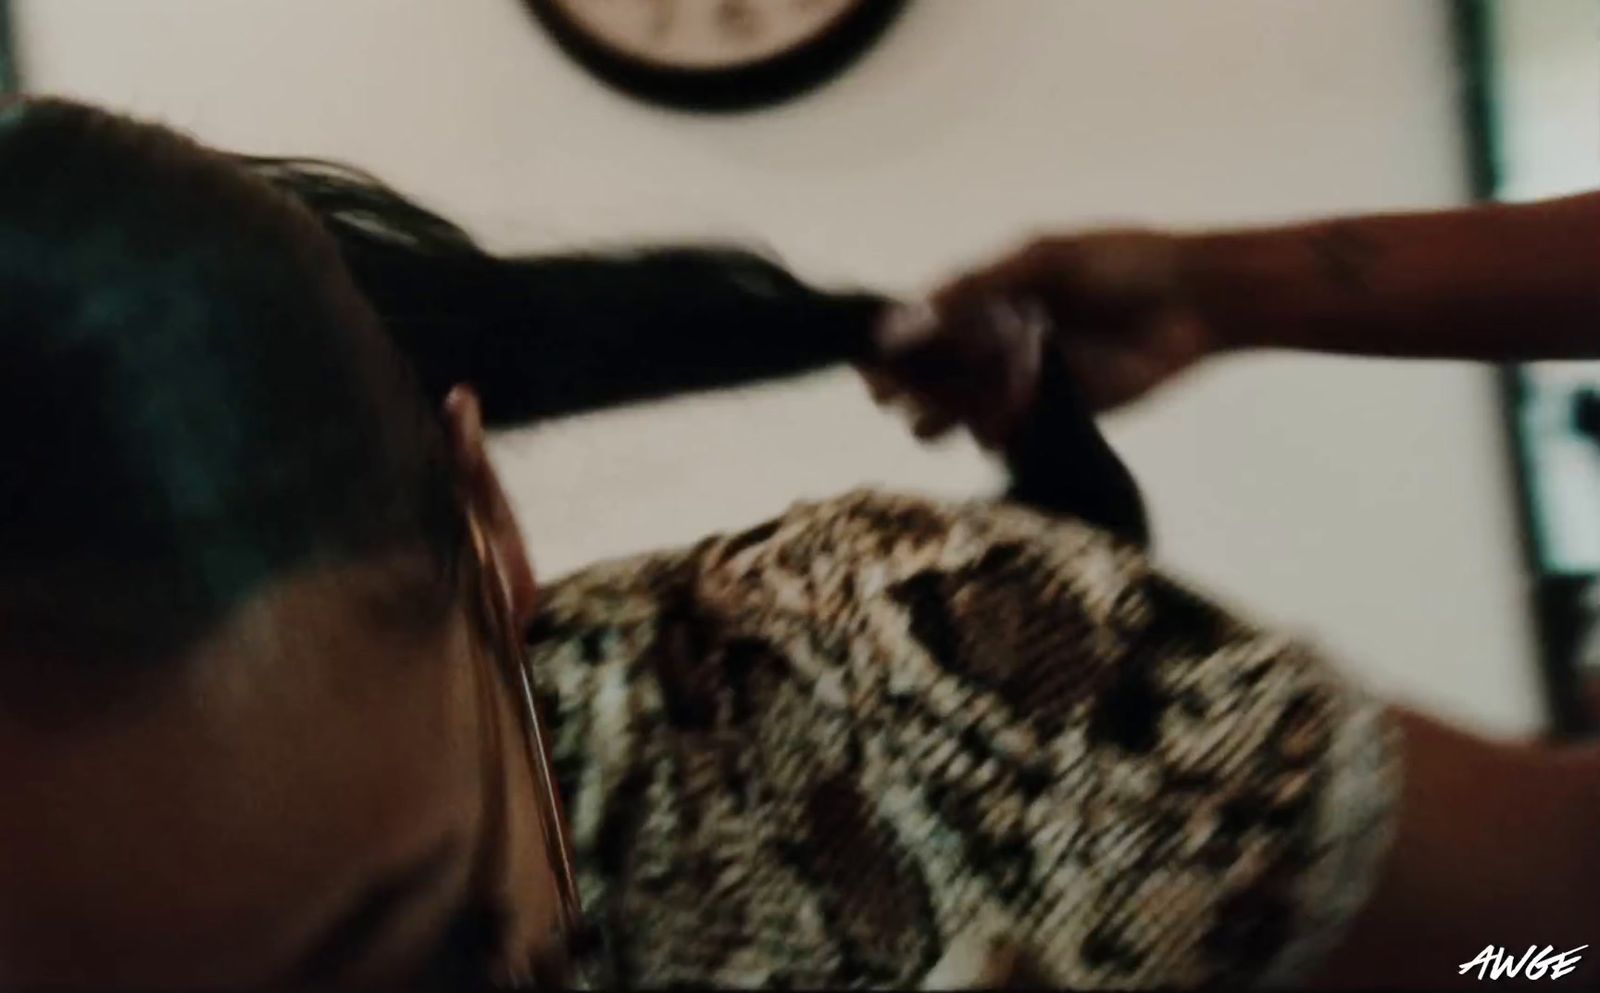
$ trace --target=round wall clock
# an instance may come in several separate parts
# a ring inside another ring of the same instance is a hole
[[[602,81],[633,96],[676,108],[713,111],[742,110],[775,103],[801,94],[841,72],[873,45],[904,7],[906,0],[523,0],[563,50]]]

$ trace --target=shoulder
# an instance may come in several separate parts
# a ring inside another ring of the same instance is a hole
[[[913,883],[867,882],[859,872],[806,871],[809,887],[840,906],[840,928],[876,926],[845,911],[867,891],[914,893],[940,943],[1009,934],[1054,982],[1083,987],[1291,977],[1339,931],[1376,871],[1393,802],[1393,741],[1380,708],[1307,649],[1258,627],[1159,571],[1140,551],[1086,526],[1003,505],[954,503],[859,491],[826,501],[798,504],[766,523],[677,551],[597,566],[552,587],[542,649],[575,719],[557,721],[558,749],[586,768],[658,766],[731,742],[738,784],[705,796],[765,796],[738,837],[820,824],[816,836],[838,838],[837,811],[855,810],[850,842]],[[578,835],[599,837],[600,808],[636,809],[596,789],[575,803]],[[1143,928],[1146,900],[1176,909],[1186,926]],[[659,803],[680,812],[703,795],[691,789]],[[772,851],[807,854],[810,842],[779,837]],[[681,851],[639,835],[640,850]]]
[[[990,566],[1024,550],[1054,565],[1085,564],[1088,577],[1111,582],[1143,562],[1141,554],[1104,533],[1076,521],[1044,517],[1023,508],[993,503],[945,502],[925,497],[862,489],[826,500],[797,502],[779,514],[754,526],[709,537],[691,546],[600,563],[560,579],[545,590],[545,611],[566,622],[645,621],[661,602],[695,595],[701,582],[755,584],[793,574],[814,574],[832,564],[882,567],[899,576],[931,568],[974,567],[988,558]]]
[[[832,553],[851,552],[864,559],[899,561],[909,566],[949,564],[975,552],[980,555],[995,543],[1027,541],[1043,549],[1074,555],[1090,553],[1108,556],[1119,554],[1130,563],[1139,557],[1136,551],[1107,534],[1074,519],[1047,517],[1020,506],[986,501],[948,502],[925,497],[862,489],[825,501],[798,503],[766,525],[730,539],[728,550],[731,554],[760,543],[771,549],[799,549]]]
[[[1033,592],[1076,599],[1103,597],[1135,581],[1146,569],[1142,553],[1099,530],[1074,520],[1045,517],[1023,508],[991,502],[950,502],[873,490],[859,490],[825,501],[798,503],[780,516],[757,527],[704,543],[697,565],[705,594],[736,598],[747,608],[764,599],[771,609],[821,610],[824,622],[839,610],[865,610],[889,602],[904,604],[920,588],[936,583],[952,591],[1003,581],[1008,596]]]
[[[1086,525],[1003,504],[952,502],[872,490],[858,490],[828,500],[800,502],[758,525],[704,539],[693,546],[597,564],[558,581],[546,590],[540,641],[588,632],[592,644],[599,630],[638,631],[692,615],[695,621],[747,635],[781,634],[799,623],[815,638],[833,631],[859,640],[885,633],[882,625],[862,625],[865,618],[910,610],[926,619],[937,603],[952,607],[946,625],[963,625],[999,602],[1058,616],[1064,610],[1087,612],[1095,624],[1109,621],[1113,612],[1138,609],[1127,594],[1144,583],[1150,572],[1140,551]]]
[[[1225,669],[1248,674],[1270,658],[1278,670],[1299,668],[1300,654],[1155,569],[1141,550],[1087,525],[1003,504],[950,502],[863,489],[828,500],[798,503],[757,526],[708,538],[690,547],[598,564],[551,585],[534,640],[549,655],[639,659],[664,639],[704,646],[736,639],[757,639],[814,661],[804,669],[868,667],[859,678],[875,682],[871,667],[895,659],[939,682],[969,682],[1023,706],[1034,682],[1070,672],[1085,686],[1095,686],[1128,669],[1155,680],[1202,657],[1209,672]]]

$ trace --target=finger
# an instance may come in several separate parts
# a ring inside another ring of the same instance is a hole
[[[929,343],[937,336],[940,328],[940,314],[931,302],[924,300],[896,305],[889,309],[874,331],[874,343],[879,356],[886,358],[895,356]]]
[[[959,420],[937,411],[924,411],[913,418],[912,431],[919,440],[930,441],[944,436],[957,426]]]
[[[1186,313],[1163,315],[1153,336],[1158,344],[1167,355],[1174,367],[1180,368],[1204,357],[1208,350],[1208,329],[1204,322],[1197,317]]]
[[[1061,354],[1070,379],[1077,385],[1080,399],[1093,413],[1101,413],[1134,401],[1148,391],[1159,379],[1139,356],[1122,350],[1100,348],[1085,342]]]
[[[975,438],[986,448],[1000,448],[1033,407],[1036,398],[1051,322],[1042,305],[1029,298],[1010,301],[996,301],[984,310],[987,323],[986,338],[996,349],[991,358],[993,364],[985,395],[971,398],[971,415],[968,419]]]
[[[1010,435],[1010,431],[994,422],[981,422],[970,425],[970,432],[975,442],[985,451],[994,452],[1004,451],[1006,445],[1006,440]]]
[[[1017,298],[994,316],[1005,349],[1001,403],[1002,411],[1015,411],[1030,404],[1040,376],[1047,343],[1054,337],[1054,323],[1044,305],[1034,296]]]
[[[936,432],[949,429],[940,426],[942,422],[954,423],[959,419],[945,413],[941,406],[911,390],[894,385],[880,404],[882,408],[903,418],[915,431],[918,424],[926,424],[928,429]]]
[[[1021,294],[1046,296],[1070,269],[1068,257],[1070,250],[1068,243],[1058,239],[1037,239],[989,264],[968,272],[944,284],[931,295],[931,302],[941,315],[948,315],[986,299]]]
[[[881,407],[890,405],[903,390],[889,374],[858,366],[857,370],[873,402]]]

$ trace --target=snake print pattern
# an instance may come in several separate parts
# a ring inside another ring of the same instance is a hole
[[[607,936],[608,983],[627,986],[914,987],[961,943],[1000,943],[1020,956],[1014,981],[1077,988],[1230,986],[1289,982],[1326,950],[1363,898],[1387,845],[1397,780],[1395,733],[1383,711],[1301,647],[1255,630],[1152,569],[1142,554],[1086,527],[999,505],[943,506],[921,500],[862,493],[793,510],[744,534],[709,539],[687,551],[598,566],[554,586],[531,639],[530,666],[552,730],[586,909]]]

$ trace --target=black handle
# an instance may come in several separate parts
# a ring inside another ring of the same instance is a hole
[[[1041,374],[1040,390],[1034,411],[1004,454],[1011,481],[1005,498],[1042,512],[1079,518],[1140,547],[1149,547],[1151,536],[1145,504],[1134,478],[1101,433],[1092,414],[1082,400],[1063,362],[1050,351]]]

